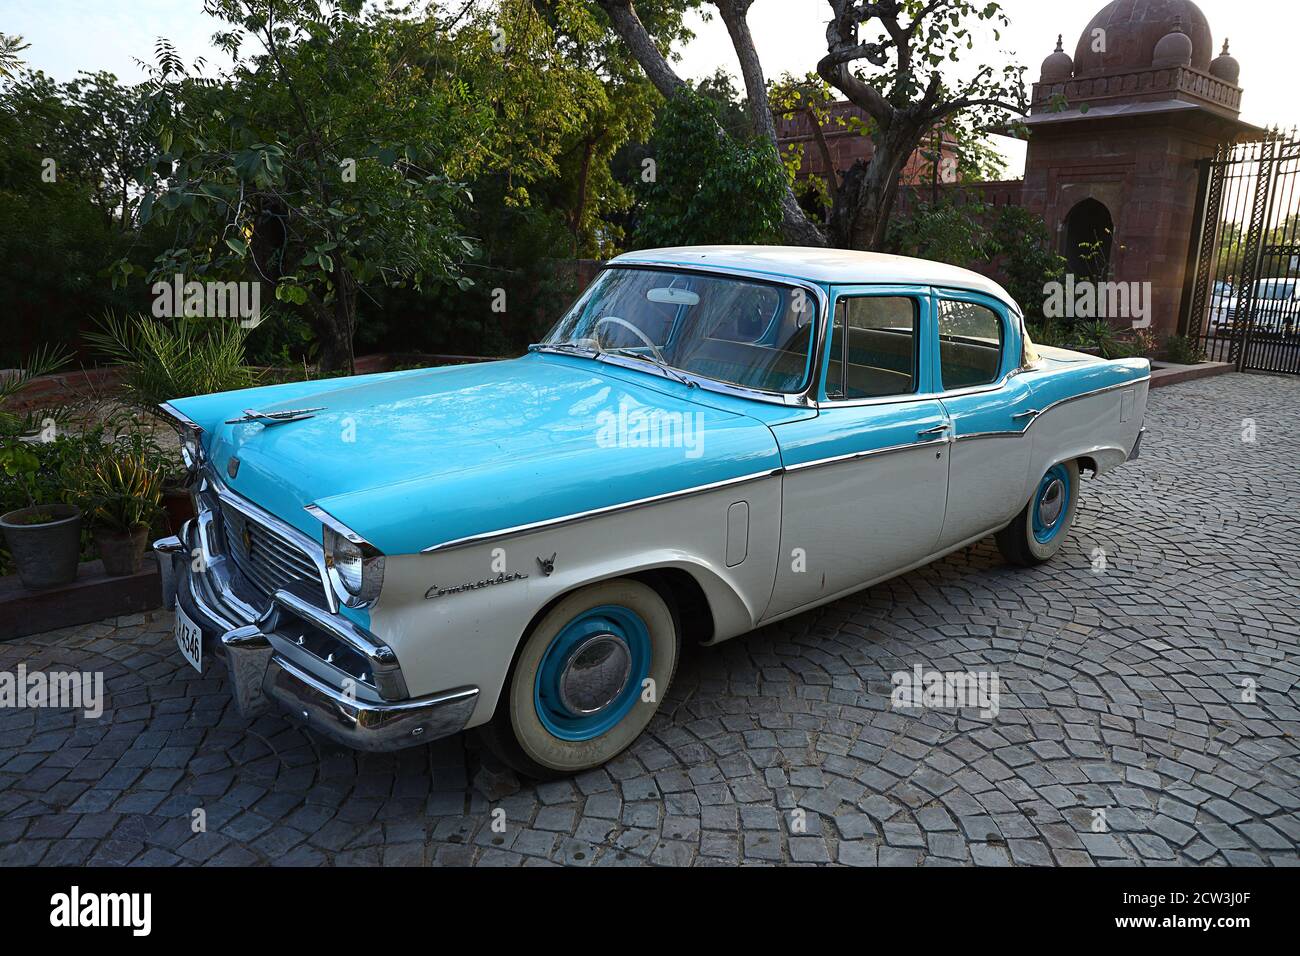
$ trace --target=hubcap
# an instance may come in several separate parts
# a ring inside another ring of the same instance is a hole
[[[1064,465],[1058,464],[1050,468],[1041,481],[1037,493],[1033,500],[1032,531],[1034,537],[1040,544],[1046,544],[1054,538],[1066,523],[1066,516],[1072,491],[1069,474]]]
[[[560,629],[541,658],[534,679],[534,705],[538,719],[549,733],[562,740],[577,741],[590,740],[605,734],[626,718],[636,704],[652,663],[651,638],[646,622],[632,609],[616,605],[602,605],[580,613]]]
[[[625,640],[613,633],[601,633],[588,638],[575,649],[562,671],[558,680],[561,702],[571,713],[583,715],[595,714],[611,704],[620,694],[626,685],[631,672],[632,662],[631,652]]]
[[[1040,497],[1039,512],[1043,523],[1049,526],[1055,523],[1063,508],[1065,497],[1065,490],[1063,482],[1058,478],[1052,478],[1043,491]]]

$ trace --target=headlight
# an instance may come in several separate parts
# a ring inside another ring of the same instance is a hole
[[[322,542],[327,575],[338,600],[347,607],[368,607],[376,601],[382,588],[385,558],[383,554],[346,526],[315,505],[310,505],[306,510],[322,522]]]

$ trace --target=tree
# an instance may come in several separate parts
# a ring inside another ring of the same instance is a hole
[[[205,10],[228,27],[214,39],[235,61],[231,75],[218,81],[187,70],[166,41],[159,41],[150,101],[159,147],[142,174],[141,222],[156,216],[175,228],[176,244],[156,261],[150,279],[181,273],[196,279],[244,278],[261,283],[284,308],[303,307],[315,337],[323,370],[352,369],[358,301],[367,285],[470,284],[460,268],[476,245],[460,232],[455,210],[471,199],[457,177],[474,162],[495,121],[489,105],[468,96],[464,83],[431,54],[460,17],[413,17],[408,7],[362,13],[359,0],[328,5],[309,0],[206,0]],[[261,50],[246,58],[241,48],[252,39]],[[474,34],[484,44],[485,29]]]
[[[29,48],[30,44],[25,43],[22,36],[0,33],[0,79],[12,79],[17,73],[21,67],[23,62],[19,54]]]
[[[951,86],[938,70],[941,65],[960,62],[959,48],[973,49],[973,27],[982,23],[1005,24],[1007,20],[996,2],[978,4],[964,0],[880,0],[874,3],[828,0],[832,15],[827,31],[827,54],[817,63],[817,75],[869,116],[874,152],[870,163],[856,163],[832,189],[830,222],[823,231],[802,210],[791,187],[782,198],[782,232],[788,242],[879,250],[884,244],[903,166],[934,125],[961,113],[986,122],[1026,109],[1022,67],[980,66],[968,81]],[[740,64],[753,132],[776,149],[776,134],[766,78],[745,18],[753,0],[710,0],[726,26]],[[631,0],[596,0],[609,17],[612,26],[664,97],[673,98],[684,86],[640,18]],[[875,39],[863,39],[863,33],[875,29]]]
[[[646,200],[636,237],[640,245],[653,247],[678,244],[767,243],[780,238],[781,202],[788,188],[785,171],[767,143],[752,137],[718,136],[716,132],[722,120],[724,107],[716,100],[687,89],[676,94],[662,109],[653,139],[655,177],[642,186]]]
[[[0,369],[11,365],[42,342],[73,343],[86,319],[110,308],[129,310],[148,304],[142,290],[113,289],[105,279],[109,265],[119,258],[147,264],[160,248],[156,231],[139,232],[129,218],[124,223],[121,181],[131,179],[139,148],[147,141],[142,118],[125,111],[109,122],[100,104],[113,100],[129,101],[136,95],[133,88],[122,86],[109,74],[84,75],[69,83],[57,83],[43,73],[22,71],[0,88],[0,235]]]

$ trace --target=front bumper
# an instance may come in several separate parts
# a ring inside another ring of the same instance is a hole
[[[163,574],[165,607],[177,604],[202,633],[204,666],[214,659],[221,661],[229,676],[235,702],[241,715],[251,717],[274,706],[332,740],[361,751],[391,751],[422,744],[461,731],[474,711],[479,691],[474,687],[463,687],[424,697],[400,699],[365,699],[379,696],[375,689],[348,678],[342,671],[328,678],[314,672],[305,656],[293,660],[303,630],[324,634],[350,647],[371,664],[371,675],[388,663],[392,652],[343,618],[313,606],[287,591],[277,591],[268,610],[254,621],[242,619],[243,602],[225,599],[218,575],[192,570],[197,525],[190,521],[179,536],[154,542],[161,562],[171,568]],[[404,690],[399,674],[394,686]]]

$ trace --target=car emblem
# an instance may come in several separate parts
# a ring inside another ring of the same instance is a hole
[[[324,410],[324,406],[270,412],[264,412],[254,409],[246,409],[242,416],[225,421],[226,424],[260,423],[265,426],[269,426],[307,419],[314,417],[313,413]]]
[[[554,571],[554,564],[558,553],[553,553],[550,558],[536,557],[536,560],[540,568],[541,572],[544,576],[550,576]]]
[[[236,478],[240,465],[240,461],[236,456],[231,456],[228,460],[226,469],[229,477],[232,479]]]

